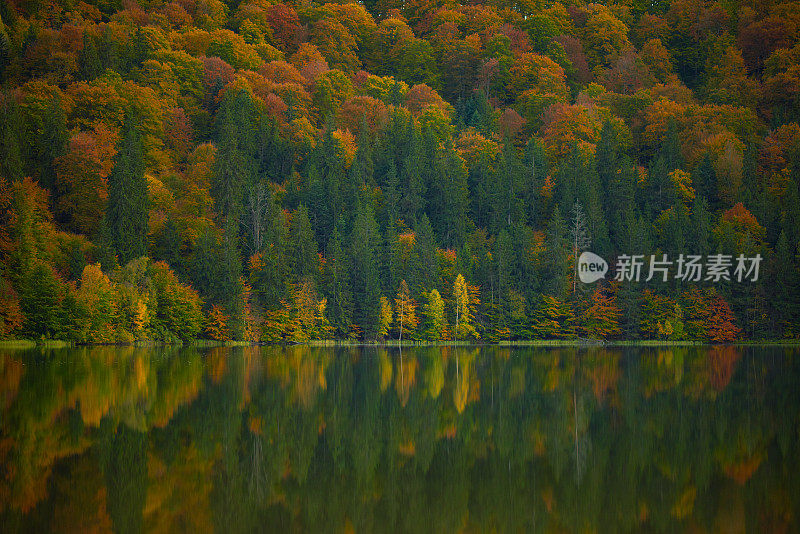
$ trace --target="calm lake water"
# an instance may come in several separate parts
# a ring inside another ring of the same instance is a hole
[[[800,524],[800,350],[780,348],[558,349],[494,348],[347,349],[279,348],[101,348],[0,352],[0,530],[4,532],[473,532],[797,532]]]

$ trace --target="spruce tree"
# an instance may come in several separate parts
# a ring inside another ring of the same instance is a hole
[[[545,244],[546,248],[544,264],[543,283],[543,292],[557,298],[562,298],[566,295],[570,268],[568,261],[569,252],[568,229],[557,205],[550,220]]]
[[[327,292],[329,296],[328,309],[328,315],[336,337],[341,339],[350,336],[350,326],[353,321],[353,297],[350,285],[350,259],[342,241],[342,237],[337,227],[335,227],[326,251],[326,263],[328,271],[328,285]]]
[[[57,95],[50,100],[45,114],[41,132],[36,141],[36,156],[39,173],[39,185],[47,189],[52,190],[56,182],[55,159],[65,154],[68,140],[70,135],[66,124],[66,117],[60,97]]]
[[[292,261],[294,280],[300,281],[308,277],[314,277],[316,273],[316,268],[318,264],[318,249],[311,226],[308,209],[301,205],[293,217],[290,229],[289,239],[292,247]]]
[[[538,208],[541,190],[548,173],[548,163],[545,148],[543,143],[538,137],[532,137],[528,142],[525,148],[524,161],[526,168],[526,176],[523,187],[524,203],[527,208],[527,223],[533,226],[537,226],[543,223],[542,216]]]
[[[7,95],[0,99],[0,178],[10,181],[21,179],[24,173],[22,150],[23,137],[22,132],[22,116],[15,99]]]
[[[108,178],[108,203],[106,213],[107,222],[113,247],[122,266],[132,259],[147,254],[147,240],[149,208],[147,183],[145,175],[144,151],[136,117],[129,113],[125,119],[113,169]]]
[[[692,181],[696,194],[704,196],[707,200],[709,209],[713,211],[719,208],[719,201],[717,179],[716,174],[710,154],[707,151],[703,158],[692,174]]]
[[[419,295],[423,290],[428,290],[434,287],[438,267],[436,255],[437,244],[432,226],[426,215],[422,215],[421,219],[415,228],[415,241],[414,250],[412,254],[412,269],[414,276],[412,285],[413,295]]]
[[[690,253],[704,255],[710,253],[710,244],[712,220],[711,215],[708,210],[708,204],[704,195],[697,193],[693,203],[691,217],[691,224],[692,242],[693,250],[687,251]]]
[[[360,200],[351,237],[350,253],[351,257],[353,298],[355,305],[353,314],[355,323],[361,328],[364,339],[373,340],[378,338],[381,329],[380,306],[381,289],[379,275],[379,262],[377,256],[379,252],[381,240],[378,228],[371,205],[365,200]]]
[[[409,224],[415,224],[425,208],[426,186],[424,176],[424,166],[422,146],[422,140],[419,134],[415,129],[411,137],[408,156],[404,159],[401,171],[401,181],[403,194],[400,211],[401,217]]]

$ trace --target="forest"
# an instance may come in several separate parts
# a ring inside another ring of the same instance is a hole
[[[647,340],[720,342],[800,338],[800,3],[726,0],[625,0],[603,3],[538,0],[367,0],[362,3],[256,0],[7,0],[0,10],[0,339],[59,339],[80,343],[178,342],[199,339],[284,343],[318,340],[381,341]],[[654,258],[689,256],[762,258],[757,279],[722,278],[614,280],[618,259],[641,254],[645,275]],[[576,258],[588,250],[610,265],[608,276],[592,285],[577,281]]]

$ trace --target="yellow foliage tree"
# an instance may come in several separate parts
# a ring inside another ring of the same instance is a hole
[[[415,312],[416,306],[414,300],[410,297],[408,285],[405,280],[402,280],[395,301],[395,321],[398,326],[399,336],[399,340],[402,341],[404,331],[410,339],[413,336],[418,325],[418,319]]]

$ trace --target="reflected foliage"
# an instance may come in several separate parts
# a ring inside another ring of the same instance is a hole
[[[0,353],[0,520],[5,532],[199,532],[359,532],[722,531],[795,531],[800,507],[798,430],[800,426],[798,349],[719,347],[565,349],[444,347],[408,349],[279,347],[142,349],[120,348],[10,350]]]

